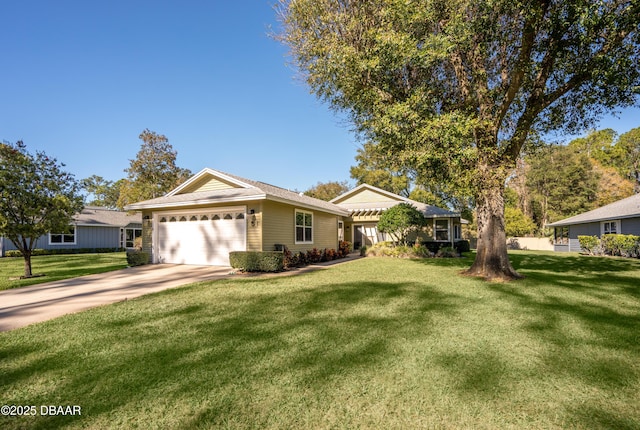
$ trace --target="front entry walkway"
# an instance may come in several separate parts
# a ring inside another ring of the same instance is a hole
[[[164,265],[149,265],[41,284],[26,287],[0,291],[0,331],[7,331],[67,314],[106,304],[117,302],[147,294],[195,282],[223,278],[228,276],[232,268],[226,267],[179,265],[162,264]]]

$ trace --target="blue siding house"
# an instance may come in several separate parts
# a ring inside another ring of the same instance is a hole
[[[74,219],[65,232],[52,232],[39,238],[34,248],[39,249],[112,249],[133,248],[136,238],[140,238],[142,234],[142,219],[140,213],[130,214],[126,212],[111,210],[100,207],[85,207]],[[17,249],[10,240],[0,237],[0,256],[5,256],[6,251]]]
[[[581,251],[578,236],[583,235],[601,237],[606,234],[624,234],[640,236],[640,194],[636,194],[602,207],[559,221],[546,225],[554,228],[554,250],[562,252],[575,251]]]

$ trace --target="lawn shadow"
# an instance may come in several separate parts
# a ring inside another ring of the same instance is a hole
[[[270,384],[287,387],[319,386],[335,384],[345,376],[365,372],[390,360],[396,340],[417,335],[407,320],[426,326],[434,315],[456,315],[458,297],[419,284],[384,282],[340,282],[293,290],[287,293],[269,290],[272,279],[246,281],[256,294],[220,289],[212,297],[218,298],[218,304],[202,300],[195,303],[186,299],[189,289],[197,290],[198,286],[166,291],[153,296],[167,308],[140,311],[134,301],[116,304],[117,312],[89,311],[95,316],[78,329],[86,332],[87,340],[49,353],[42,360],[28,360],[16,369],[3,375],[3,385],[15,385],[38,375],[57,375],[58,384],[40,397],[27,399],[36,404],[49,404],[53,398],[60,404],[86,404],[82,416],[37,417],[30,421],[30,429],[44,429],[62,426],[90,417],[108,417],[116,410],[131,410],[146,399],[163,398],[162,402],[179,404],[183,399],[204,397],[208,401],[199,406],[193,420],[182,424],[186,428],[224,423],[226,411],[250,408],[246,399]],[[246,417],[260,427],[260,411],[254,411],[254,416]],[[100,344],[118,346],[113,350],[101,350]],[[14,353],[0,345],[0,355]],[[83,363],[72,363],[79,356],[83,356]],[[85,333],[75,333],[82,339]]]

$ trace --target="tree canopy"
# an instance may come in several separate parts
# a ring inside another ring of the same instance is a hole
[[[378,230],[383,233],[387,233],[393,238],[394,242],[399,242],[406,245],[407,237],[413,232],[417,232],[423,228],[426,224],[426,219],[420,211],[412,205],[408,203],[401,203],[390,208],[383,212],[378,223]]]
[[[326,201],[329,201],[342,194],[348,191],[350,188],[346,181],[339,182],[337,181],[323,183],[319,182],[308,190],[304,192],[305,195]]]
[[[48,233],[64,233],[69,229],[73,216],[82,209],[83,202],[79,190],[79,185],[72,175],[63,170],[64,164],[59,164],[56,159],[48,156],[43,152],[29,153],[25,145],[21,140],[14,144],[8,143],[0,143],[0,235],[10,240],[23,255],[25,262],[24,277],[32,277],[31,255],[38,238]]]
[[[639,2],[618,0],[587,1],[441,0],[383,0],[363,1],[341,0],[281,0],[279,9],[284,30],[281,38],[291,48],[291,56],[314,93],[335,108],[348,112],[357,132],[376,145],[381,153],[394,156],[420,174],[468,189],[475,199],[477,209],[478,243],[476,258],[467,274],[489,278],[511,279],[519,277],[508,260],[504,224],[504,184],[531,134],[559,130],[577,133],[593,123],[605,112],[635,103],[640,76]]]
[[[97,206],[113,209],[118,208],[118,202],[120,194],[120,189],[124,180],[112,181],[106,180],[102,177],[98,175],[93,175],[87,178],[86,178],[81,181],[82,187],[91,197],[87,202],[88,205],[93,206]]]
[[[130,161],[130,166],[124,171],[129,175],[123,180],[117,204],[120,209],[129,204],[162,196],[189,178],[193,174],[187,169],[181,168],[176,165],[177,151],[174,150],[167,137],[146,128],[139,136],[143,143],[135,158]]]

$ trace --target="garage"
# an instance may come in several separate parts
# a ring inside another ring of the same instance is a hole
[[[246,207],[241,207],[230,207],[184,212],[168,213],[164,212],[155,214],[156,226],[156,250],[157,262],[162,263],[229,266],[229,251],[246,251]]]

